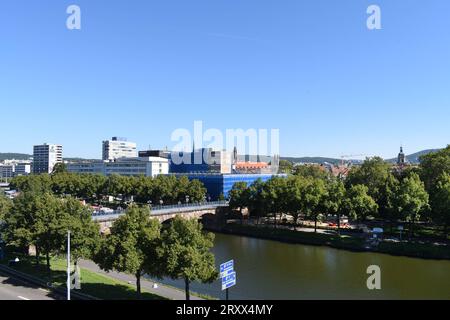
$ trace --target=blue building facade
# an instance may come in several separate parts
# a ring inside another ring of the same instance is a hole
[[[186,174],[190,181],[196,179],[204,184],[207,190],[207,199],[209,196],[211,200],[217,200],[221,194],[227,199],[234,184],[238,182],[246,182],[249,186],[260,178],[263,183],[275,176],[286,177],[285,174],[272,175],[274,174]]]

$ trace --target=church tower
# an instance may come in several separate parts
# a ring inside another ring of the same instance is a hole
[[[398,159],[397,164],[400,166],[404,166],[406,163],[405,159],[405,155],[403,151],[403,147],[401,145],[400,149],[400,153],[398,155]]]

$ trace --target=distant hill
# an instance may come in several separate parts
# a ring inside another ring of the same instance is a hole
[[[329,163],[337,165],[342,161],[340,159],[321,157],[280,157],[281,160],[286,160],[295,163],[318,163],[320,164]]]
[[[434,152],[440,151],[442,149],[426,149],[428,150],[423,150],[406,156],[406,161],[413,164],[419,164],[420,162],[420,157],[427,154]],[[397,158],[391,158],[393,159],[388,159],[385,161],[393,163],[397,162]]]
[[[0,161],[11,159],[22,160],[29,160],[32,156],[28,154],[16,153],[0,153]]]
[[[322,157],[282,157],[279,159],[290,161],[294,163],[308,163],[325,164],[323,163],[339,164],[341,163],[341,159]],[[427,154],[441,150],[442,149],[426,149],[428,150],[423,150],[406,156],[407,162],[414,164],[420,164],[420,157]],[[346,163],[350,162],[354,164],[362,163],[362,160],[349,160],[345,159]],[[394,163],[398,162],[396,157],[391,159],[386,159],[387,162]]]

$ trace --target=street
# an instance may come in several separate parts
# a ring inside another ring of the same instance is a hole
[[[57,296],[47,290],[38,287],[33,285],[11,277],[0,274],[0,300],[58,300]]]

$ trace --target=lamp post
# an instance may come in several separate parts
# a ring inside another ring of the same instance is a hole
[[[71,284],[71,277],[70,258],[70,231],[68,231],[67,246],[67,300],[71,300],[70,294]]]

